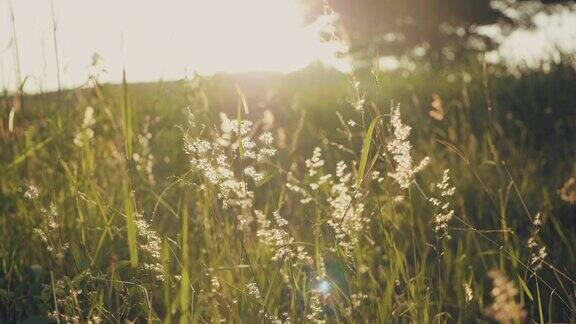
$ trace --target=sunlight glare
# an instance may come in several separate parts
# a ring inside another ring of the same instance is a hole
[[[247,0],[243,1],[221,0],[166,1],[108,0],[96,1],[60,0],[54,2],[63,84],[67,86],[79,85],[86,80],[86,69],[94,52],[103,57],[103,66],[108,72],[101,77],[106,81],[118,82],[122,67],[126,66],[130,81],[152,81],[160,79],[179,79],[196,71],[202,74],[211,74],[221,71],[230,72],[265,71],[286,72],[295,71],[314,61],[321,61],[327,64],[343,68],[344,64],[334,57],[336,49],[333,44],[321,43],[318,33],[320,23],[303,26],[301,8],[292,0]],[[13,2],[22,74],[31,76],[32,90],[40,88],[54,89],[56,81],[50,1],[20,0]],[[14,65],[13,52],[10,48],[10,19],[3,19],[0,34],[1,62],[4,67],[0,81],[13,87],[15,77],[13,69],[5,68]],[[8,18],[8,0],[0,0],[1,13]]]

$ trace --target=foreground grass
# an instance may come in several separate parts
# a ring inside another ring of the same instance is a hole
[[[576,76],[570,64],[556,65],[550,72],[536,71],[515,76],[499,68],[470,63],[463,66],[404,74],[400,72],[375,76],[360,72],[357,92],[347,76],[316,67],[288,76],[264,75],[224,76],[171,83],[141,85],[103,86],[94,81],[88,89],[25,97],[9,131],[9,109],[2,110],[0,197],[0,319],[4,322],[30,320],[122,322],[126,320],[176,322],[324,321],[333,322],[468,322],[480,320],[547,322],[575,322],[576,241],[573,202],[557,193],[574,170]],[[390,101],[400,102],[400,120],[391,108]],[[499,288],[500,304],[494,304],[493,284]],[[16,99],[5,97],[3,104],[12,107]],[[430,163],[417,166],[427,156]],[[406,125],[413,126],[407,138]]]

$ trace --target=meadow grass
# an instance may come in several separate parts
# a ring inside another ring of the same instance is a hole
[[[206,77],[180,81],[139,84],[103,85],[93,78],[85,88],[22,97],[12,130],[8,130],[9,111],[18,96],[3,95],[0,134],[0,281],[0,321],[107,322],[377,322],[458,323],[483,322],[575,322],[576,228],[574,203],[558,192],[574,172],[574,141],[576,137],[576,73],[571,62],[564,61],[548,70],[511,72],[500,66],[486,66],[473,60],[458,66],[380,73],[358,70],[354,78],[316,65],[286,76],[256,74]]]

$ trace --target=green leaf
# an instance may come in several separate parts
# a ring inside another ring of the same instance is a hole
[[[36,144],[30,148],[25,152],[19,155],[7,166],[2,171],[6,171],[19,164],[23,162],[28,156],[32,154],[36,151],[39,150],[47,144],[52,141],[54,137],[51,136],[46,139]]]
[[[180,323],[187,323],[190,319],[189,314],[190,306],[190,275],[189,240],[189,218],[187,201],[186,201],[185,195],[181,206],[182,218],[182,265],[181,272],[180,301],[180,311],[181,309]]]
[[[123,191],[124,195],[124,204],[126,219],[127,235],[127,239],[130,258],[132,268],[136,268],[138,265],[138,257],[137,236],[136,219],[134,203],[134,196],[130,189],[129,181],[125,178]]]
[[[122,88],[123,110],[124,138],[125,142],[125,156],[127,162],[132,158],[132,137],[133,133],[132,128],[132,112],[130,104],[129,105],[128,86],[126,76],[126,71],[124,68],[122,78]]]
[[[364,137],[363,142],[360,162],[358,172],[358,185],[360,185],[363,180],[369,153],[372,140],[373,133],[375,128],[378,123],[382,118],[382,116],[377,116],[371,123]]]
[[[124,186],[123,190],[124,196],[124,206],[126,219],[127,233],[127,239],[130,258],[132,268],[136,268],[138,264],[137,233],[136,222],[136,206],[133,192],[132,191],[131,175],[132,143],[132,111],[129,102],[128,89],[128,85],[126,77],[126,70],[123,68],[122,81],[123,117],[125,148],[125,159],[127,171],[124,181]]]
[[[542,302],[539,287],[538,281],[536,280],[537,295],[538,299],[538,303],[539,319],[541,324],[544,324],[544,315],[543,313]]]
[[[530,291],[525,282],[520,276],[520,275],[517,274],[518,280],[519,278],[520,285],[523,289],[530,300],[532,301],[534,300],[533,296]]]

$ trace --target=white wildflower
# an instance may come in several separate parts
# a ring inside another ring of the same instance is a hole
[[[141,150],[141,153],[134,153],[132,157],[136,165],[136,169],[143,172],[150,183],[154,183],[155,181],[153,173],[153,169],[155,161],[153,154],[151,153],[151,149],[149,143],[152,138],[152,134],[149,130],[150,122],[150,118],[151,117],[147,116],[144,124],[142,132],[138,136],[139,149]]]
[[[366,228],[369,222],[369,218],[364,215],[363,193],[357,186],[356,181],[352,178],[352,173],[347,171],[347,164],[343,161],[338,162],[336,168],[335,176],[328,174],[314,178],[319,173],[324,165],[324,160],[321,159],[321,149],[316,147],[311,158],[306,160],[306,165],[309,177],[307,180],[313,180],[308,185],[312,192],[317,190],[322,184],[330,195],[325,199],[330,208],[330,217],[326,223],[334,230],[337,247],[338,245],[348,257],[352,257],[352,253],[354,248],[358,242],[358,233]],[[312,196],[299,181],[295,179],[290,171],[288,178],[287,188],[296,193],[300,194],[302,198],[300,202],[305,204],[313,200]]]
[[[32,183],[28,183],[26,190],[24,194],[24,197],[31,200],[38,198],[39,194],[38,187]]]
[[[231,119],[224,113],[220,113],[221,123],[221,131],[224,133],[231,133],[237,135],[247,135],[250,131],[253,124],[252,121],[245,120],[241,120],[239,124],[237,119]]]
[[[435,185],[435,189],[439,190],[439,194],[435,194],[428,199],[435,209],[434,218],[434,227],[436,234],[439,239],[450,239],[451,237],[448,232],[448,224],[454,215],[454,210],[451,208],[449,199],[455,193],[455,187],[450,187],[449,180],[450,180],[449,173],[449,169],[444,170],[441,182]]]
[[[301,195],[302,197],[301,201],[299,201],[303,204],[307,204],[313,200],[309,193],[303,188],[298,184],[298,180],[293,176],[292,172],[289,172],[287,177],[288,181],[285,185],[287,189],[291,191]]]
[[[322,306],[319,299],[317,295],[313,294],[310,298],[309,304],[308,307],[310,311],[305,317],[309,320],[313,320],[315,319],[321,314],[322,310]]]
[[[93,126],[95,123],[96,122],[94,116],[94,110],[92,107],[88,106],[85,110],[85,112],[82,125],[84,128]]]
[[[532,222],[533,224],[533,230],[532,234],[527,241],[528,246],[530,251],[530,265],[533,271],[536,271],[541,269],[545,259],[547,256],[547,251],[546,246],[541,246],[539,242],[540,241],[539,234],[542,224],[542,219],[541,212],[538,212],[535,216]]]
[[[90,140],[94,137],[94,133],[92,127],[96,121],[94,118],[94,109],[89,106],[85,109],[83,121],[80,131],[75,135],[73,142],[76,146],[82,147],[89,144]]]
[[[469,303],[473,298],[473,292],[471,287],[468,283],[464,283],[463,286],[465,295],[465,299],[466,303]]]
[[[508,278],[498,270],[493,270],[489,271],[489,275],[493,281],[493,288],[491,292],[493,299],[493,304],[486,309],[486,314],[495,320],[501,323],[507,323],[520,322],[525,318],[527,314],[523,307],[516,300],[516,296],[518,291],[515,287],[513,282],[508,280]]]
[[[361,293],[357,293],[355,294],[351,294],[350,297],[352,305],[356,308],[360,306],[364,300],[368,298],[368,295]]]
[[[314,176],[317,172],[317,169],[323,166],[325,161],[321,159],[321,155],[322,151],[320,147],[316,147],[313,152],[313,156],[305,161],[306,166],[308,170],[310,176]]]
[[[254,181],[258,182],[264,179],[263,173],[259,172],[252,166],[249,166],[244,169],[244,171],[245,175],[252,178]]]
[[[295,246],[293,237],[285,230],[282,228],[288,226],[288,221],[280,215],[279,211],[273,212],[274,224],[269,220],[263,212],[256,210],[255,212],[258,225],[257,235],[260,241],[271,248],[274,253],[271,260],[277,261],[281,261],[287,258],[291,258],[294,265],[309,263],[310,258],[305,250],[300,246]]]
[[[266,175],[260,170],[257,163],[277,154],[275,148],[269,146],[273,143],[270,132],[260,135],[258,144],[251,133],[252,122],[245,120],[240,122],[229,118],[223,112],[220,116],[221,122],[220,128],[222,134],[214,136],[213,141],[199,137],[193,138],[184,133],[184,150],[189,155],[191,166],[202,174],[216,189],[216,193],[224,209],[236,207],[244,209],[252,207],[253,203],[254,193],[245,181],[244,176],[251,178],[256,182],[262,181]],[[239,218],[244,225],[248,225],[250,219],[243,213]],[[242,149],[238,149],[240,142]],[[241,158],[243,163],[239,162]]]
[[[257,159],[260,161],[263,160],[264,157],[271,157],[275,155],[277,151],[276,149],[272,148],[264,148],[260,149],[260,154]]]
[[[49,210],[42,208],[39,210],[42,217],[42,221],[39,225],[39,227],[33,229],[33,232],[40,237],[41,241],[46,245],[46,250],[57,259],[61,259],[64,257],[64,253],[69,249],[70,244],[61,242],[59,238],[59,229],[60,225],[57,221],[58,213],[56,205],[51,202]]]
[[[416,173],[420,171],[429,164],[429,158],[425,157],[418,165],[414,166],[412,157],[410,151],[412,147],[409,138],[411,127],[403,124],[401,120],[400,109],[398,105],[391,108],[391,126],[392,124],[394,139],[388,143],[387,148],[388,152],[391,153],[396,165],[394,171],[387,174],[391,177],[399,184],[402,189],[407,189],[411,184]]]
[[[150,261],[143,264],[144,268],[154,274],[156,279],[160,281],[164,280],[164,271],[161,262],[161,258],[160,251],[162,242],[156,232],[150,228],[150,226],[141,215],[136,215],[136,221],[137,233],[140,240],[139,248],[148,255]]]
[[[257,299],[260,299],[261,297],[260,291],[256,283],[249,283],[247,284],[246,285],[247,294]]]
[[[363,112],[364,110],[365,99],[365,95],[361,93],[359,88],[361,83],[354,79],[353,78],[352,84],[354,91],[355,98],[349,98],[348,100],[349,102],[356,111]]]
[[[342,161],[337,163],[336,176],[337,182],[330,185],[330,197],[326,200],[331,208],[330,218],[327,222],[330,227],[334,230],[337,243],[344,251],[347,256],[352,258],[352,253],[354,248],[358,242],[358,233],[366,228],[370,220],[363,215],[364,211],[363,194],[356,186],[356,181],[353,180],[351,172],[346,172],[346,164]]]
[[[265,132],[259,136],[259,140],[266,144],[266,145],[270,145],[273,143],[274,139],[273,134],[269,132]]]
[[[541,269],[545,258],[547,257],[547,251],[545,246],[543,246],[533,250],[530,262],[530,264],[535,271]]]
[[[217,292],[220,288],[221,287],[219,282],[217,278],[217,277],[213,276],[215,277],[211,277],[211,285],[212,291],[213,293]]]

